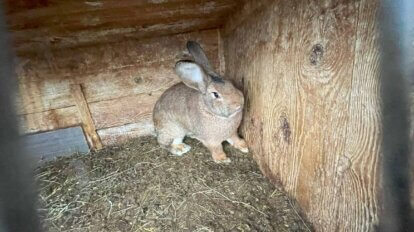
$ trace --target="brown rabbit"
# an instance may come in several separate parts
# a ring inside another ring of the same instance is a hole
[[[198,139],[209,149],[215,162],[230,162],[230,160],[223,151],[222,142],[227,141],[232,145],[243,152],[248,152],[248,148],[245,141],[238,136],[237,131],[242,118],[244,99],[242,92],[234,87],[230,82],[222,79],[212,68],[204,52],[199,44],[193,41],[188,41],[187,47],[195,62],[187,60],[178,61],[175,66],[175,71],[182,81],[166,90],[158,100],[155,105],[153,113],[153,119],[158,142],[163,147],[167,149],[174,155],[180,156],[189,151],[191,147],[183,142],[184,137],[187,136]]]

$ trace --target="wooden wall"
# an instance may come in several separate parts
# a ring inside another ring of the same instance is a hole
[[[180,57],[185,49],[185,44],[188,39],[192,39],[200,41],[214,65],[219,66],[218,51],[218,35],[217,30],[207,30],[205,31],[137,40],[132,39],[110,44],[101,44],[93,46],[70,48],[36,54],[20,55],[18,68],[19,90],[17,105],[23,133],[32,133],[57,129],[81,124],[81,118],[70,85],[75,84],[80,84],[91,113],[94,124],[104,145],[120,142],[125,139],[151,133],[152,129],[152,122],[151,115],[153,106],[160,95],[165,89],[179,81],[173,71],[174,64]]]
[[[152,130],[151,114],[154,103],[165,89],[179,81],[173,71],[174,63],[184,54],[186,41],[190,39],[199,41],[206,50],[214,65],[220,68],[218,30],[231,10],[237,5],[234,0],[165,0],[161,1],[147,0],[107,0],[93,1],[41,0],[7,0],[7,22],[11,33],[14,50],[17,55],[16,70],[19,81],[19,91],[16,95],[19,115],[23,134],[37,133],[82,124],[91,145],[98,144],[101,138],[103,145],[121,142],[128,138],[149,134]],[[223,59],[220,66],[224,66]]]
[[[323,1],[309,0],[275,1],[246,1],[246,5],[228,21],[222,34],[224,41],[226,64],[226,75],[243,89],[247,99],[242,130],[255,157],[264,173],[274,181],[280,181],[288,192],[296,199],[317,231],[373,231],[378,221],[378,202],[379,182],[380,144],[381,138],[379,88],[379,56],[375,18],[379,2],[368,0],[329,0]]]
[[[222,25],[229,14],[237,5],[237,0],[101,0],[97,1],[73,0],[6,0],[8,21],[9,28],[13,33],[15,48],[18,54],[72,47],[81,47],[103,43],[118,42],[125,39],[132,38],[137,39],[190,32],[198,30],[213,29]]]

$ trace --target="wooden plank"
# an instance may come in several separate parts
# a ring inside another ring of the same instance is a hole
[[[177,60],[185,56],[185,44],[188,39],[198,40],[207,50],[207,54],[215,67],[220,66],[217,51],[218,42],[216,29],[198,32],[136,41],[127,41],[117,44],[53,51],[52,59],[40,56],[27,56],[27,60],[21,59],[22,64],[17,69],[19,76],[19,92],[17,104],[20,114],[21,129],[22,133],[32,133],[82,124],[70,91],[70,85],[82,83],[83,91],[94,121],[96,129],[112,128],[138,122],[151,115],[153,106],[160,93],[179,81],[172,68]],[[74,66],[72,64],[82,64]]]
[[[24,32],[16,32],[12,34],[12,40],[14,43],[15,52],[20,55],[39,53],[49,49],[56,50],[77,47],[85,47],[99,44],[114,43],[121,41],[119,40],[136,39],[141,39],[157,37],[187,33],[195,31],[213,29],[217,28],[217,24],[224,21],[224,17],[215,17],[206,19],[205,18],[188,20],[189,19],[179,19],[166,24],[155,24],[148,27],[137,26],[133,26],[122,28],[104,28],[90,29],[83,31],[62,35],[45,36],[36,31],[32,33]]]
[[[164,67],[167,65],[161,64],[159,68],[148,66],[123,68],[119,70],[110,71],[84,76],[83,90],[88,103],[114,99],[136,94],[149,93],[165,89],[179,81],[173,72],[172,67]],[[16,103],[20,114],[28,114],[42,112],[50,110],[71,107],[74,103],[71,98],[70,88],[69,87],[71,83],[78,83],[74,80],[61,81],[54,79],[47,80],[39,80],[39,82],[20,81],[20,94]]]
[[[7,14],[16,17],[24,17],[28,20],[35,20],[41,17],[46,17],[57,14],[66,15],[70,15],[82,13],[86,13],[106,9],[116,9],[129,7],[140,8],[152,7],[157,6],[167,8],[172,5],[172,6],[180,4],[183,5],[195,3],[212,2],[211,0],[164,0],[160,1],[148,0],[121,0],[123,1],[115,0],[101,0],[97,3],[92,1],[91,2],[79,1],[55,0],[52,1],[48,0],[7,0],[6,3],[8,10]],[[215,0],[216,3],[225,2],[221,0]],[[47,2],[47,4],[41,4],[40,1]],[[27,5],[27,3],[34,5],[32,6]],[[24,1],[27,2],[25,5]]]
[[[205,49],[209,56],[216,54],[217,48],[217,30],[206,30],[204,31],[181,34],[136,40],[135,39],[119,40],[115,43],[100,44],[91,46],[56,50],[48,49],[38,53],[19,56],[20,63],[19,76],[27,77],[34,76],[40,79],[63,79],[63,77],[68,77],[85,74],[93,74],[107,70],[115,70],[136,65],[141,66],[155,63],[157,66],[164,61],[174,60],[181,52],[185,50],[185,44],[188,39],[198,40]]]
[[[355,46],[355,53],[354,68],[352,78],[352,87],[349,104],[349,125],[347,130],[346,148],[338,163],[338,169],[342,182],[343,196],[353,194],[357,200],[358,204],[349,204],[350,200],[348,197],[341,197],[340,202],[343,208],[337,216],[345,221],[355,220],[355,215],[361,215],[358,224],[354,223],[345,224],[344,231],[375,231],[375,227],[378,223],[380,182],[381,160],[381,114],[380,81],[379,75],[380,71],[380,54],[379,50],[377,24],[378,1],[362,0],[359,7],[357,30],[357,36]]]
[[[20,57],[20,65],[17,70],[19,78],[19,95],[17,104],[20,114],[38,113],[54,109],[73,106],[70,93],[69,85],[75,83],[82,83],[87,101],[93,102],[112,99],[142,93],[149,93],[167,88],[179,80],[173,72],[173,67],[185,47],[185,42],[189,39],[197,40],[206,48],[207,54],[212,61],[213,65],[218,66],[217,49],[217,30],[209,30],[200,32],[155,38],[137,41],[133,40],[128,40],[121,43],[55,51],[51,51],[49,55],[42,54]]]
[[[93,27],[127,27],[133,25],[147,25],[163,23],[167,23],[172,19],[187,19],[203,17],[213,17],[226,14],[235,6],[235,2],[230,0],[212,0],[208,1],[202,0],[194,1],[180,2],[175,3],[165,2],[158,4],[151,4],[136,6],[132,3],[122,7],[111,7],[105,4],[98,8],[89,8],[87,4],[82,4],[81,11],[68,13],[67,11],[62,12],[50,11],[48,15],[43,14],[39,16],[33,13],[13,15],[9,15],[8,20],[9,27],[11,31],[23,31],[33,29],[38,29],[42,31],[62,31],[62,29],[70,31],[84,30]]]
[[[377,137],[375,115],[369,116],[364,113],[378,114],[376,102],[376,77],[374,72],[367,72],[363,75],[354,73],[356,39],[358,30],[358,11],[360,2],[348,1],[301,1],[248,1],[249,7],[245,7],[229,21],[224,31],[226,47],[225,51],[227,76],[233,78],[237,86],[243,87],[246,95],[246,107],[242,130],[263,172],[273,180],[281,182],[289,193],[296,198],[317,231],[364,231],[372,229],[376,221],[376,196],[372,194],[376,189],[377,179],[373,176],[377,164],[376,159],[379,144],[375,142]],[[375,68],[375,58],[367,57],[367,63],[361,61],[359,71],[371,65]],[[361,116],[368,116],[370,125],[361,125]],[[354,84],[362,80],[366,82],[359,88],[355,88]],[[373,108],[363,111],[362,109],[369,105]],[[364,40],[371,42],[370,34]],[[356,75],[360,75],[355,83],[353,79]],[[369,169],[369,173],[364,173],[365,167]],[[364,99],[359,99],[363,90]],[[365,51],[365,55],[373,51]]]
[[[116,127],[107,128],[98,130],[97,132],[102,139],[102,143],[106,146],[123,143],[130,139],[138,137],[143,136],[153,135],[154,131],[152,120],[152,116],[149,116],[133,123],[128,124]]]
[[[158,91],[151,94],[140,94],[104,101],[94,102],[89,104],[89,108],[97,132],[102,141],[103,145],[107,145],[125,141],[126,139],[149,134],[152,129],[152,111],[156,101],[162,93],[162,91]],[[53,130],[60,128],[68,127],[81,124],[82,122],[77,106],[70,107],[19,116],[22,134],[39,132]]]
[[[152,111],[156,101],[162,93],[161,90],[150,95],[146,94],[142,94],[104,101],[90,103],[89,108],[99,137],[104,146],[123,142],[128,139],[151,134],[153,130],[152,115]],[[39,113],[29,114],[20,116],[21,134],[34,133],[47,131],[83,124],[76,106],[70,107],[47,111]]]
[[[89,5],[84,2],[73,3],[57,2],[53,1],[43,7],[8,14],[8,22],[18,54],[37,51],[42,52],[46,47],[60,49],[65,47],[84,46],[93,44],[119,41],[120,37],[132,37],[137,38],[150,37],[169,34],[176,34],[190,31],[220,27],[237,3],[232,0],[188,0],[182,1],[172,0],[156,2],[150,1],[105,1],[99,2],[98,7]]]
[[[78,127],[67,128],[58,130],[35,134],[28,135],[24,136],[23,142],[23,146],[26,151],[33,156],[39,161],[46,161],[55,158],[55,157],[71,155],[75,153],[85,153],[89,152],[89,148],[84,135],[82,131],[82,128],[78,126]]]
[[[75,103],[77,106],[80,117],[82,122],[83,128],[85,132],[86,137],[92,149],[102,149],[103,146],[100,140],[99,136],[96,132],[96,130],[95,125],[90,112],[89,109],[88,103],[87,103],[82,90],[81,85],[75,84],[77,85],[71,85],[71,92],[75,101]]]
[[[100,129],[119,126],[132,123],[143,118],[151,117],[154,105],[157,100],[161,95],[163,91],[159,91],[151,94],[143,94],[130,96],[114,99],[92,103],[90,105],[90,110],[96,126],[96,128]]]
[[[18,116],[19,120],[20,129],[20,133],[23,134],[42,132],[46,131],[55,130],[59,128],[65,128],[70,127],[81,124],[81,120],[79,116],[78,110],[76,106],[71,106],[73,107],[69,107],[63,108],[50,110],[42,112],[29,114],[20,115]]]

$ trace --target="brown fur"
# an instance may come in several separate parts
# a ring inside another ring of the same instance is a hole
[[[237,130],[241,122],[244,99],[242,92],[234,87],[229,81],[218,81],[214,80],[202,69],[203,83],[195,82],[184,78],[177,72],[184,82],[174,85],[164,92],[156,104],[153,113],[153,120],[159,144],[176,155],[182,155],[188,151],[190,147],[181,141],[186,136],[198,139],[211,151],[214,161],[219,162],[230,162],[222,148],[222,142],[227,140],[231,144],[244,152],[248,151],[245,141],[237,136]],[[218,94],[218,98],[215,97],[214,92]]]

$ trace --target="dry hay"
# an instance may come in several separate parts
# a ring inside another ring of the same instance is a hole
[[[249,155],[244,155],[226,145],[226,150],[233,162],[228,165],[219,165],[214,163],[206,149],[195,140],[186,140],[193,148],[189,153],[182,157],[171,156],[157,145],[154,138],[146,137],[133,140],[119,147],[113,147],[87,155],[75,155],[47,163],[37,170],[37,179],[40,190],[40,211],[47,231],[217,231],[311,231],[293,207],[288,197],[280,190],[271,185],[262,175]]]

